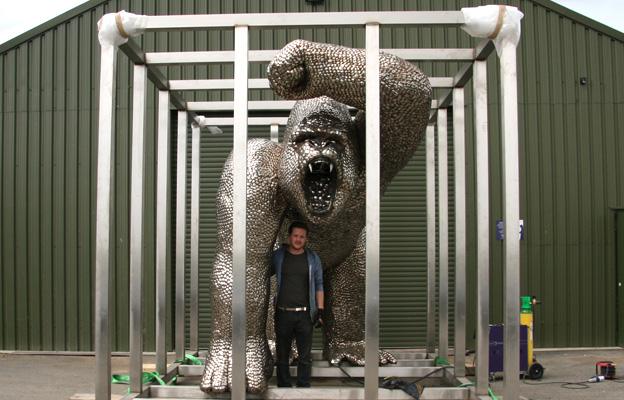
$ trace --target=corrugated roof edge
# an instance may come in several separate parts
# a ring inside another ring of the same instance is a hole
[[[0,45],[0,55],[26,42],[50,29],[75,17],[101,4],[108,2],[110,0],[90,0],[28,31]],[[624,43],[624,33],[567,8],[550,0],[530,0],[535,3],[585,25],[599,32],[607,35]]]
[[[45,22],[40,25],[21,34],[11,39],[4,43],[0,44],[0,55],[12,49],[57,26],[101,4],[108,2],[110,0],[90,0],[71,9],[52,19]]]
[[[530,0],[535,3],[549,9],[573,20],[581,23],[595,30],[600,33],[602,33],[622,42],[624,42],[624,33],[617,30],[572,10],[550,0]]]

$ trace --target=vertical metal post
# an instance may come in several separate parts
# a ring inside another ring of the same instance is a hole
[[[435,326],[436,318],[435,314],[436,302],[436,259],[435,216],[436,212],[435,207],[435,125],[429,124],[426,129],[426,198],[427,232],[427,323],[426,350],[429,355],[435,352]]]
[[[365,399],[370,400],[378,398],[379,355],[379,250],[380,242],[379,219],[380,197],[380,124],[379,118],[380,108],[380,82],[379,47],[379,24],[370,22],[366,27],[366,193],[366,243],[365,338]]]
[[[134,65],[132,140],[130,218],[130,329],[130,392],[138,393],[142,392],[143,352],[142,330],[143,318],[142,300],[143,294],[143,223],[144,209],[143,205],[144,185],[144,166],[145,148],[144,144],[147,89],[147,67],[143,65]]]
[[[199,222],[200,168],[200,128],[196,123],[192,123],[192,141],[191,192],[191,260],[190,283],[190,348],[193,352],[198,350],[198,330],[199,308],[199,274],[198,270],[199,254]]]
[[[110,279],[111,217],[113,213],[113,203],[110,199],[114,182],[114,139],[116,64],[117,46],[102,45],[101,50],[100,94],[99,111],[96,210],[95,301],[95,341],[96,363],[95,392],[97,400],[110,399],[111,391],[110,383],[111,367],[111,354],[109,316],[110,299],[109,294]]]
[[[234,116],[233,171],[233,248],[232,331],[232,399],[237,400],[244,399],[246,394],[245,373],[246,359],[245,355],[246,343],[246,281],[246,222],[247,138],[248,96],[248,26],[235,26]]]
[[[279,125],[277,124],[271,124],[270,129],[270,137],[271,141],[276,142],[280,141],[279,140]]]
[[[465,377],[466,326],[466,208],[465,169],[466,165],[465,158],[465,126],[464,103],[464,88],[453,88],[453,134],[455,189],[455,320],[454,371],[456,377]]]
[[[517,82],[516,59],[516,46],[512,43],[507,43],[503,45],[500,57],[501,95],[502,101],[502,143],[503,165],[504,247],[505,282],[504,343],[504,399],[509,400],[519,399],[519,326],[520,312],[519,308],[520,288],[520,272],[519,199],[519,164]]]
[[[475,61],[473,69],[474,117],[475,128],[476,170],[477,244],[477,330],[476,357],[478,361],[476,368],[476,377],[477,381],[476,390],[477,395],[487,396],[489,384],[489,165],[488,132],[487,76],[487,61]]]
[[[448,358],[448,265],[448,180],[447,145],[447,109],[439,109],[437,121],[438,137],[438,179],[439,239],[439,343],[438,356],[445,359]]]
[[[159,91],[158,116],[157,151],[156,224],[156,369],[159,374],[165,374],[167,366],[166,339],[166,319],[167,297],[166,291],[167,273],[167,239],[169,228],[169,208],[168,201],[169,181],[168,177],[169,163],[169,133],[170,125],[169,102],[169,91]]]
[[[187,127],[187,111],[178,111],[177,136],[177,171],[176,194],[176,247],[175,280],[175,350],[177,359],[183,359],[185,355],[185,260],[186,208],[186,167]]]

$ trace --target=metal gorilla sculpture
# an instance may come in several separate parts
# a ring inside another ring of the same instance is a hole
[[[306,221],[309,226],[309,246],[320,254],[324,267],[325,293],[324,357],[334,363],[344,359],[359,365],[364,364],[365,208],[364,111],[359,111],[353,119],[346,105],[365,111],[365,54],[363,50],[297,40],[285,46],[268,67],[268,77],[275,92],[285,98],[298,100],[289,117],[283,142],[278,144],[262,138],[248,141],[247,198],[248,210],[247,214],[246,343],[246,380],[248,392],[259,392],[266,389],[267,378],[273,374],[273,364],[266,332],[269,306],[270,257],[275,245],[287,236],[287,227],[294,219]],[[403,168],[415,151],[423,136],[430,110],[431,88],[427,77],[415,66],[395,56],[382,53],[380,57],[381,125],[381,187],[382,194],[393,177]],[[217,245],[212,284],[213,334],[201,383],[201,390],[218,392],[229,390],[231,382],[232,226],[232,166],[230,157],[225,165],[217,198]],[[378,361],[382,364],[397,361],[388,352],[380,351]]]

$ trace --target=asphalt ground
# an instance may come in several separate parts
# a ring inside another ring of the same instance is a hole
[[[588,350],[542,351],[535,352],[538,360],[546,369],[542,381],[526,381],[520,383],[520,394],[528,399],[535,400],[546,400],[550,399],[565,400],[595,399],[606,400],[624,400],[624,349],[615,350]],[[33,399],[66,400],[79,393],[94,393],[95,358],[91,356],[29,355],[6,353],[0,353],[0,400]],[[587,383],[587,389],[569,389],[562,386],[566,382],[584,382],[595,374],[595,362],[606,360],[616,362],[616,375],[621,381],[608,381],[597,383]],[[111,361],[113,373],[126,374],[128,367],[128,356],[114,356]],[[503,394],[503,380],[490,382],[495,394],[499,396]],[[112,385],[112,393],[120,397],[127,391],[127,385]],[[146,370],[153,369],[153,357],[148,356],[144,359]]]

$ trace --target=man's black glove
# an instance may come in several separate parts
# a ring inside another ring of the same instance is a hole
[[[323,310],[324,309],[320,308],[316,311],[313,323],[315,328],[320,328],[323,324]]]

